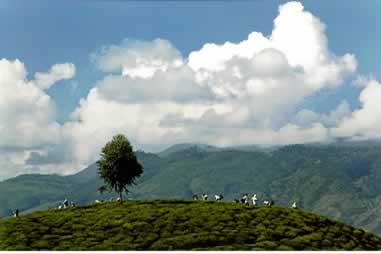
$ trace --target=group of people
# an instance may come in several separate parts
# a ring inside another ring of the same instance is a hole
[[[251,203],[254,207],[255,206],[257,205],[257,201],[258,199],[256,194],[255,194],[250,198],[248,193],[246,193],[239,199],[234,199],[235,204],[236,203],[241,203],[246,205],[250,205],[250,200],[251,198]],[[56,209],[64,209],[70,207],[75,207],[76,205],[73,201],[69,202],[66,198],[62,203],[58,205]],[[263,204],[270,207],[275,204],[273,200],[265,200],[264,199]],[[225,197],[221,194],[216,194],[215,196],[214,194],[215,201],[220,201]],[[201,198],[201,200],[206,201],[208,200],[208,194],[204,193],[202,193]],[[20,210],[16,209],[12,211],[12,213],[14,217],[18,217],[19,215],[19,211]],[[298,208],[296,202],[294,201],[290,207],[295,209]],[[200,200],[197,194],[194,194],[192,198],[196,201]],[[102,200],[95,200],[94,203],[102,203]],[[108,201],[114,201],[113,197]],[[120,201],[120,198],[117,198],[116,201]]]
[[[70,207],[75,207],[76,205],[73,201],[69,202],[66,198],[62,203],[57,206],[57,209],[64,209]]]
[[[215,200],[215,201],[219,201],[223,199],[225,197],[221,194],[216,194],[215,196],[214,194]],[[208,200],[208,195],[206,193],[202,193],[201,198],[201,200],[206,201]],[[200,199],[199,198],[197,194],[194,194],[192,198],[196,201]]]
[[[254,195],[250,198],[250,197],[248,193],[246,193],[239,199],[234,199],[234,202],[237,203],[241,203],[246,205],[250,205],[250,200],[251,198],[251,204],[256,207],[258,199],[256,194],[252,194]],[[271,200],[264,200],[262,205],[270,207],[273,205],[274,205],[274,201],[270,199]],[[222,194],[218,194],[214,195],[215,199],[215,201],[219,201],[223,199],[224,198]],[[201,200],[206,201],[208,200],[208,196],[206,193],[202,193],[201,198]],[[295,209],[297,208],[297,204],[295,200],[290,207]],[[196,201],[200,199],[199,198],[197,194],[194,194],[192,198]]]
[[[119,202],[121,201],[120,197],[116,197],[118,198],[111,198],[108,200],[97,200],[99,199],[94,200],[94,204],[98,204],[109,201],[110,202],[115,201]]]

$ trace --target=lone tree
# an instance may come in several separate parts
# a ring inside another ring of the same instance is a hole
[[[128,193],[129,191],[126,187],[135,184],[135,180],[143,173],[143,167],[138,161],[128,140],[124,135],[118,134],[102,148],[101,159],[97,161],[98,168],[98,172],[106,184],[98,189],[100,192],[109,191],[119,192],[120,202],[122,202],[122,193],[124,192]]]

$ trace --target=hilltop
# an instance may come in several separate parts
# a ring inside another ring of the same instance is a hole
[[[36,212],[16,218],[9,218],[0,220],[0,250],[370,250],[381,250],[381,238],[360,229],[307,212],[301,210],[277,207],[247,207],[241,204],[175,200],[157,200],[155,201],[127,201],[123,205],[113,202],[67,209]]]

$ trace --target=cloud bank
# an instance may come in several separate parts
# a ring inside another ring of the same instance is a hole
[[[180,142],[196,142],[223,146],[255,144],[266,145],[278,145],[317,142],[327,142],[337,137],[358,138],[368,138],[379,137],[381,114],[376,102],[381,98],[381,84],[374,80],[360,79],[363,89],[359,98],[362,108],[352,111],[345,99],[327,114],[320,114],[307,109],[297,110],[298,106],[307,98],[324,89],[334,89],[344,84],[346,80],[355,74],[357,66],[355,56],[351,54],[337,56],[329,50],[324,24],[316,17],[304,9],[300,2],[290,2],[280,6],[271,34],[267,35],[257,32],[250,33],[246,39],[240,42],[228,42],[221,44],[208,43],[184,57],[172,43],[164,39],[149,41],[124,41],[118,45],[106,46],[92,55],[92,59],[105,76],[94,84],[86,97],[81,99],[70,120],[60,126],[55,120],[53,103],[45,91],[59,80],[72,78],[75,73],[75,66],[69,63],[55,65],[46,73],[35,73],[35,81],[27,81],[25,66],[19,61],[0,60],[0,71],[0,95],[5,94],[0,102],[7,106],[0,118],[0,134],[7,137],[0,141],[0,147],[15,146],[25,152],[15,162],[28,167],[65,172],[88,165],[98,158],[101,147],[117,133],[125,134],[136,148],[153,149]]]

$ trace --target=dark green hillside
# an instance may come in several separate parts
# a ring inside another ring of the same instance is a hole
[[[57,210],[37,212],[17,218],[9,218],[0,220],[0,250],[162,250],[313,250],[381,250],[381,238],[362,230],[303,211],[277,207],[246,207],[240,204],[207,202],[196,202],[177,200],[165,201],[129,201],[121,205],[115,202],[109,202],[97,205]]]
[[[218,151],[224,150],[222,148],[218,148],[213,146],[202,144],[182,143],[183,144],[178,144],[171,146],[164,150],[156,154],[161,157],[165,157],[174,153],[181,152],[190,148],[196,148],[205,152],[209,152]]]
[[[17,208],[23,210],[42,205],[49,202],[54,202],[58,200],[76,186],[76,183],[64,177],[56,175],[36,175],[23,175],[1,182],[0,187],[0,217],[5,216],[10,214],[12,209]]]

